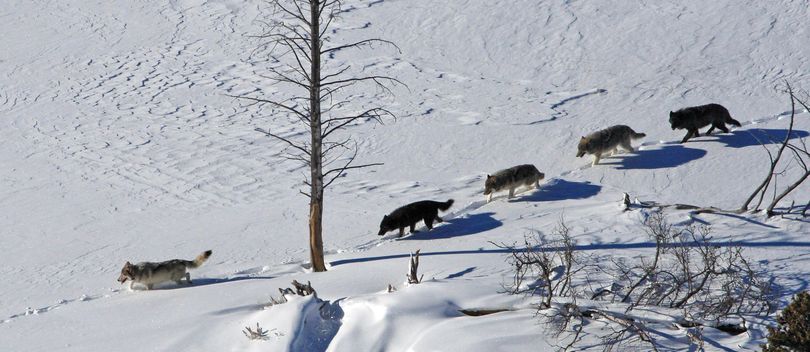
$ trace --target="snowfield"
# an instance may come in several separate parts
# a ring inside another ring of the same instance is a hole
[[[640,200],[736,209],[768,172],[769,160],[760,142],[773,149],[786,136],[791,102],[782,90],[786,81],[800,90],[810,90],[810,8],[805,1],[721,1],[347,0],[333,35],[338,44],[376,36],[396,42],[402,52],[383,47],[337,53],[331,60],[394,76],[409,86],[395,88],[393,98],[374,90],[354,92],[357,104],[380,103],[399,116],[382,124],[358,123],[348,129],[361,147],[360,163],[383,162],[383,166],[352,171],[326,191],[324,239],[329,272],[308,271],[307,199],[299,194],[306,168],[282,157],[283,146],[253,129],[269,129],[290,137],[302,133],[268,108],[233,99],[228,95],[280,93],[264,78],[266,61],[250,56],[262,17],[270,13],[264,0],[87,1],[5,0],[0,7],[0,158],[0,351],[543,351],[560,344],[535,315],[536,298],[505,293],[513,274],[507,251],[495,244],[515,244],[534,231],[549,233],[563,216],[581,252],[602,259],[649,256],[653,248],[640,223],[650,209],[621,210],[619,202],[625,192]],[[709,214],[670,210],[667,215],[673,225],[709,224],[717,244],[738,244],[757,267],[773,277],[781,307],[810,282],[810,225],[807,218]],[[124,262],[188,259],[212,248],[211,260],[192,272],[193,286],[164,285],[153,291],[131,290],[115,281]],[[449,200],[457,201],[434,230],[396,238],[395,232],[376,237],[381,216],[402,205],[422,199]],[[686,131],[669,129],[668,111],[713,102],[724,104],[743,127],[678,144]],[[603,159],[601,166],[590,167],[591,157],[575,158],[579,137],[614,124],[625,124],[648,136],[634,143],[640,150]],[[510,166],[531,163],[547,175],[540,187],[508,200],[502,191],[487,205],[482,194],[485,175]],[[773,316],[749,322],[749,332],[734,336],[706,327],[706,350],[758,350]],[[650,326],[664,351],[690,348],[686,329],[675,328],[670,312],[650,311],[658,323]],[[290,303],[262,308],[292,281],[311,282],[323,304],[310,297],[290,297]],[[407,285],[405,277],[410,253],[420,249],[423,284]],[[810,113],[797,109],[794,139],[810,136]],[[604,325],[588,325],[581,349],[601,350],[598,336]],[[240,330],[258,323],[270,332],[267,341],[249,341]],[[804,204],[810,199],[807,183],[782,202]],[[509,309],[499,313],[476,317],[460,314],[459,309]],[[799,170],[795,164],[777,179],[780,188],[793,181]]]

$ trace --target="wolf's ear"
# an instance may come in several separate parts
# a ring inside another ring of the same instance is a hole
[[[585,136],[581,136],[581,140],[585,140],[587,138]]]
[[[125,264],[125,266],[131,266],[132,265],[128,260]]]
[[[486,178],[489,179],[492,177],[490,174],[487,174]]]
[[[388,216],[386,215],[384,215],[383,220],[389,219],[388,218]]]

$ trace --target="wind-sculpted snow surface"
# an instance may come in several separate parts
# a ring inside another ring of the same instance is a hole
[[[794,134],[787,136],[790,101],[780,89],[788,82],[800,91],[810,89],[810,48],[807,44],[809,9],[802,1],[689,1],[673,3],[633,1],[515,1],[347,0],[331,35],[333,45],[375,37],[394,41],[402,52],[381,47],[335,52],[324,61],[327,68],[348,62],[354,72],[379,73],[404,81],[391,99],[374,90],[352,90],[349,97],[356,106],[383,105],[399,117],[380,125],[359,121],[348,128],[360,145],[359,163],[383,162],[384,166],[348,172],[326,195],[324,236],[329,272],[308,273],[306,200],[298,192],[307,169],[284,157],[283,145],[254,131],[258,127],[288,137],[305,134],[272,108],[229,98],[233,95],[273,96],[278,90],[264,78],[273,59],[255,54],[262,17],[272,14],[265,1],[207,0],[71,2],[7,0],[0,9],[0,120],[0,249],[5,263],[0,269],[0,346],[9,351],[38,350],[111,351],[346,350],[538,350],[557,342],[535,319],[530,298],[501,294],[511,277],[505,250],[492,244],[521,242],[525,233],[550,230],[564,215],[581,250],[606,259],[650,255],[650,243],[641,226],[642,210],[623,212],[618,203],[625,191],[639,200],[736,208],[768,171],[767,148],[788,137],[798,141],[810,135],[810,113],[798,109]],[[749,257],[773,275],[783,301],[808,286],[807,221],[758,215],[693,214],[673,210],[672,224],[711,224],[717,243],[741,243]],[[211,247],[216,255],[193,275],[193,286],[164,285],[153,291],[129,291],[114,281],[124,263],[184,258]],[[400,238],[375,236],[383,215],[412,201],[456,199],[435,229]],[[668,111],[709,103],[721,103],[743,127],[678,144],[684,132],[669,129]],[[596,168],[574,155],[579,137],[618,123],[646,134],[637,151],[604,158]],[[510,166],[531,163],[547,176],[540,188],[484,203],[483,185],[486,175]],[[732,336],[706,328],[707,349],[756,349],[772,319],[752,320],[749,334]],[[262,305],[292,280],[310,281],[330,307],[326,316],[316,301],[301,300],[263,310]],[[670,317],[656,317],[664,348],[679,350],[689,345],[685,330],[667,330]],[[422,285],[405,285],[408,255],[421,248]],[[248,341],[239,331],[257,323],[274,332],[267,341]],[[461,308],[504,308],[509,310],[480,317],[461,316]],[[810,188],[801,186],[782,206],[807,203]],[[795,163],[776,179],[781,187],[796,177]],[[596,326],[586,336],[599,350]]]

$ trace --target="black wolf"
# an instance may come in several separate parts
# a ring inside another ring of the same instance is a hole
[[[440,223],[444,221],[438,215],[438,210],[445,211],[451,207],[455,200],[451,199],[445,202],[440,202],[427,200],[415,202],[398,208],[389,214],[384,216],[381,222],[378,236],[381,236],[388,232],[399,228],[399,237],[403,236],[405,227],[409,225],[411,233],[417,232],[415,228],[416,223],[423,220],[428,230],[432,229],[434,220]]]
[[[678,129],[686,129],[688,132],[680,143],[684,143],[692,137],[699,137],[699,129],[711,124],[713,126],[705,133],[709,136],[715,128],[721,129],[724,133],[728,133],[729,131],[725,124],[726,123],[739,127],[741,126],[740,122],[732,118],[728,110],[720,104],[708,104],[704,105],[684,108],[674,112],[670,111],[669,121],[673,130]]]

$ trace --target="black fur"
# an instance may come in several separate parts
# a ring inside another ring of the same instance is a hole
[[[729,111],[721,105],[717,104],[709,104],[699,106],[685,108],[674,112],[670,112],[670,116],[669,121],[673,130],[678,129],[686,129],[688,132],[681,142],[684,143],[692,137],[699,137],[699,129],[709,125],[713,126],[705,133],[709,136],[716,127],[726,133],[730,132],[724,123],[728,123],[735,126],[740,127],[741,125],[738,121],[731,118]]]
[[[440,202],[427,200],[416,202],[400,207],[384,217],[380,225],[380,230],[377,236],[381,236],[388,232],[394,230],[399,229],[399,236],[403,235],[405,226],[410,226],[410,232],[414,234],[416,223],[423,220],[428,230],[432,229],[434,220],[440,223],[443,221],[438,215],[438,210],[445,211],[452,206],[454,200],[451,199],[446,202]]]

